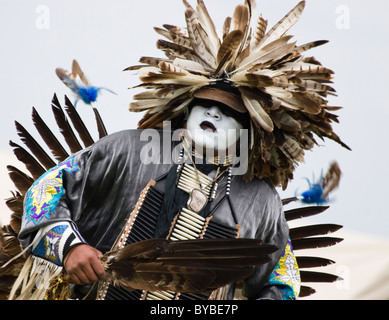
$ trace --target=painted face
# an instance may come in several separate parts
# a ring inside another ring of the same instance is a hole
[[[238,142],[241,132],[240,130],[244,128],[234,117],[229,116],[222,112],[218,106],[214,105],[207,107],[199,105],[195,105],[190,112],[187,122],[187,131],[189,136],[197,147],[201,147],[207,149],[220,150],[224,151]]]

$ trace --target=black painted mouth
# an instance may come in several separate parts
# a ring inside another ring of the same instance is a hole
[[[204,121],[200,124],[200,128],[204,130],[212,130],[210,131],[215,132],[217,131],[216,127],[210,122],[208,121]]]

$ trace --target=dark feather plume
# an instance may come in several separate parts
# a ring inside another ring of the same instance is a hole
[[[66,117],[58,100],[56,95],[55,94],[52,100],[52,108],[56,121],[61,132],[72,153],[75,153],[83,149],[73,131]]]
[[[298,239],[293,241],[293,247],[294,251],[305,249],[309,249],[322,248],[326,247],[333,246],[344,240],[340,238],[328,237],[316,237],[314,238],[310,238]]]
[[[331,274],[318,272],[308,271],[300,271],[301,279],[302,282],[321,282],[330,283],[335,282],[342,279],[337,276]]]
[[[342,228],[342,226],[333,224],[325,224],[321,225],[312,225],[303,227],[293,228],[290,229],[290,236],[292,240],[321,235],[326,235],[330,233],[334,233]]]
[[[330,208],[327,206],[313,206],[311,207],[304,207],[285,211],[285,216],[287,221],[290,221],[302,218],[304,218],[316,215],[321,213],[325,211]]]
[[[300,290],[300,294],[299,297],[302,298],[310,296],[316,293],[316,290],[310,287],[306,286],[301,286]]]
[[[297,261],[299,268],[310,268],[323,267],[331,265],[335,263],[335,262],[329,259],[316,257],[297,257]]]
[[[20,170],[13,166],[7,166],[8,172],[9,170],[9,175],[16,187],[22,194],[25,194],[31,186],[33,184],[34,180]]]
[[[292,198],[288,198],[282,199],[282,205],[284,206],[293,202],[299,201],[298,200],[298,198],[296,197],[290,197]]]
[[[19,122],[15,121],[15,127],[16,125],[17,132],[22,141],[30,150],[40,163],[44,166],[46,170],[48,170],[55,166],[56,164],[51,158],[38,143],[28,132]]]
[[[75,129],[78,133],[85,147],[88,147],[94,143],[94,141],[85,125],[80,116],[76,110],[74,106],[68,98],[69,97],[65,96],[65,107],[64,107]]]
[[[19,213],[22,214],[23,212],[23,200],[24,196],[20,193],[16,191],[17,192],[12,192],[12,197],[6,200],[6,204],[9,209],[15,213]]]
[[[108,133],[106,129],[105,125],[97,109],[95,108],[93,108],[93,112],[94,110],[97,126],[97,128],[99,133],[99,137],[100,139],[108,135]]]
[[[33,109],[32,114],[32,119],[34,124],[40,135],[52,153],[54,157],[57,161],[61,162],[68,158],[69,156],[68,152],[66,151],[53,133],[42,119],[34,107]]]
[[[25,164],[25,165],[27,169],[31,174],[34,179],[38,179],[45,171],[45,170],[39,162],[27,151],[24,148],[17,144],[12,141],[10,141],[10,145],[13,149],[13,151],[18,160]]]
[[[0,276],[0,300],[7,300],[10,292],[14,283],[16,279],[16,276],[10,276],[6,275],[8,276]]]

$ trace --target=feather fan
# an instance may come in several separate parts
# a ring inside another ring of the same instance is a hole
[[[253,267],[265,263],[270,260],[269,255],[278,249],[273,246],[262,245],[261,241],[249,239],[215,239],[205,240],[173,241],[157,239],[152,239],[128,245],[119,251],[107,253],[102,259],[107,269],[108,279],[121,286],[128,289],[142,289],[151,291],[168,290],[184,293],[197,293],[213,291],[229,283],[244,279],[254,272]]]

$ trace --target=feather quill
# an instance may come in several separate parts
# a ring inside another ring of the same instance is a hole
[[[22,194],[20,192],[14,191],[16,192],[12,192],[12,197],[7,199],[6,202],[7,207],[13,212],[17,215],[21,215],[18,217],[21,218],[21,216],[23,213],[23,202],[24,198]],[[14,228],[11,226],[15,232],[19,233],[17,232],[18,228]]]
[[[314,236],[321,235],[325,235],[336,232],[342,228],[342,226],[333,224],[323,224],[321,225],[312,225],[303,227],[293,228],[290,229],[290,236],[292,240],[293,240]]]
[[[295,48],[295,51],[300,54],[301,54],[311,49],[325,44],[329,42],[326,40],[318,40],[316,41],[310,42],[303,45],[301,45]]]
[[[245,35],[248,27],[249,17],[249,11],[247,6],[245,5],[237,5],[235,8],[232,18],[231,25],[231,32],[235,30],[239,30],[244,35]]]
[[[16,121],[15,120],[15,124],[17,131],[17,132],[22,141],[30,150],[39,162],[44,166],[46,170],[48,170],[55,166],[56,164],[50,157],[37,142],[28,132],[21,124]]]
[[[335,264],[335,261],[330,260],[325,258],[314,257],[310,257],[300,256],[301,257],[296,257],[298,265],[300,269],[309,268],[313,268],[324,267]]]
[[[226,36],[218,52],[217,57],[217,63],[218,67],[216,68],[215,73],[217,76],[220,72],[224,72],[225,69],[228,69],[228,66],[233,63],[233,60],[236,55],[238,49],[244,35],[240,30],[233,30]]]
[[[309,271],[300,271],[301,281],[304,282],[321,282],[330,283],[335,282],[341,280],[338,276],[326,273],[317,272]]]
[[[292,221],[298,219],[309,217],[322,213],[330,208],[328,207],[330,206],[312,206],[310,207],[303,207],[295,209],[285,211],[285,215],[287,222]]]
[[[270,43],[261,50],[256,51],[252,51],[252,53],[242,61],[240,63],[234,71],[235,72],[242,71],[246,70],[250,68],[254,65],[267,63],[270,61],[275,61],[285,56],[295,47],[295,43],[288,43],[292,36],[285,36]]]
[[[264,37],[266,33],[266,30],[268,25],[268,21],[263,18],[261,14],[260,17],[258,19],[256,30],[253,39],[254,41],[253,46],[254,48],[257,47]]]
[[[193,50],[195,51],[196,55],[212,68],[216,70],[216,59],[207,49],[199,32],[198,18],[196,12],[192,9],[188,8],[185,13],[185,17],[186,19],[189,38],[191,42]]]
[[[198,0],[197,3],[197,8],[198,18],[204,30],[208,36],[209,37],[209,41],[213,50],[215,54],[218,50],[221,44],[220,45],[220,40],[217,33],[216,28],[212,19],[205,5],[203,0]]]
[[[230,32],[231,27],[232,19],[231,17],[227,17],[224,22],[223,29],[223,34],[222,39],[224,40],[225,38]]]
[[[324,199],[327,198],[329,194],[339,186],[340,181],[342,173],[340,168],[337,162],[333,162],[330,167],[323,180],[323,188],[324,188],[322,196]]]
[[[242,98],[245,105],[254,121],[259,125],[265,130],[271,133],[274,129],[274,125],[272,120],[261,104],[257,99],[253,98],[251,94],[247,89],[243,88],[239,88],[239,89],[242,94]]]
[[[33,184],[34,180],[26,174],[24,173],[20,170],[13,166],[7,166],[9,176],[15,185],[18,190],[19,190],[22,195],[26,194],[28,190],[31,186]]]
[[[73,60],[72,65],[72,76],[75,80],[78,76],[82,82],[83,83],[87,86],[90,86],[90,82],[87,78],[84,73],[81,69],[80,65],[79,64],[76,60]]]
[[[88,147],[94,143],[94,141],[85,125],[80,116],[76,110],[74,106],[70,101],[66,95],[65,98],[65,107],[64,107],[74,127],[78,133],[85,147]]]
[[[157,48],[161,50],[169,52],[175,56],[178,57],[183,57],[188,53],[193,53],[193,50],[190,48],[174,43],[159,39],[157,42]]]
[[[309,238],[297,239],[293,241],[293,250],[298,251],[296,250],[309,249],[323,248],[326,247],[333,246],[343,241],[344,240],[340,238],[328,237],[315,237],[313,238]]]
[[[52,109],[58,126],[62,134],[72,153],[75,153],[83,149],[82,148],[82,147],[75,135],[66,117],[58,100],[56,95],[55,94],[52,100]]]
[[[44,174],[46,170],[43,167],[33,156],[22,147],[14,142],[10,141],[10,145],[13,149],[13,151],[18,160],[25,164],[25,165],[27,169],[35,180],[39,178],[42,174]]]
[[[275,40],[283,36],[287,32],[288,32],[293,25],[299,20],[303,11],[305,7],[305,1],[301,1],[283,18],[266,34],[258,46],[263,47]]]
[[[298,198],[296,197],[292,197],[288,198],[282,199],[282,205],[285,206],[293,202],[299,201],[298,200]]]
[[[173,65],[177,66],[191,73],[206,76],[210,76],[210,72],[206,70],[206,68],[201,64],[197,62],[189,60],[184,59],[176,58],[173,63]]]
[[[67,151],[63,147],[56,137],[48,127],[42,119],[38,113],[35,108],[33,108],[32,115],[33,124],[34,124],[37,130],[44,141],[49,148],[53,155],[56,160],[60,162],[64,161],[69,155]]]
[[[93,109],[95,116],[97,127],[100,139],[108,135],[108,132],[103,121],[99,112],[96,108],[93,108]]]

